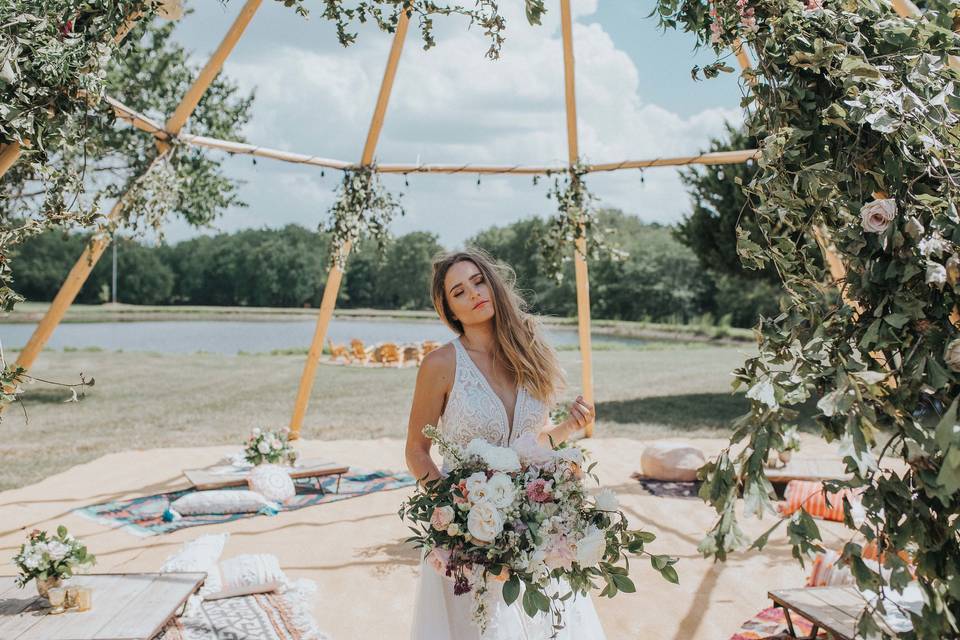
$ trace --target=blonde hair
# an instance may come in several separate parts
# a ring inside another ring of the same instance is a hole
[[[552,405],[565,385],[565,379],[555,351],[544,339],[540,321],[527,311],[527,303],[515,289],[516,275],[510,267],[498,262],[482,249],[470,247],[464,250],[444,253],[433,261],[432,298],[435,310],[441,319],[460,337],[465,333],[462,323],[454,318],[447,299],[444,285],[447,272],[453,265],[463,261],[472,262],[482,274],[492,293],[494,334],[496,338],[493,356],[494,363],[502,362],[517,383],[542,402]]]

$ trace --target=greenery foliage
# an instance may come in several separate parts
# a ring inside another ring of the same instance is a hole
[[[700,546],[703,553],[721,558],[750,544],[737,524],[736,497],[743,493],[745,514],[759,516],[772,510],[763,464],[769,448],[781,448],[785,430],[795,421],[797,404],[819,397],[817,419],[827,440],[839,440],[852,480],[830,484],[861,490],[865,516],[855,518],[845,502],[846,524],[859,535],[842,552],[861,588],[903,590],[912,571],[896,552],[906,550],[926,598],[923,616],[910,615],[915,629],[905,637],[930,638],[957,637],[960,608],[960,429],[956,425],[958,323],[950,317],[957,301],[959,224],[956,208],[958,151],[957,72],[948,66],[948,57],[960,53],[960,39],[952,30],[954,15],[937,14],[910,20],[896,16],[887,4],[866,0],[738,0],[660,0],[658,10],[663,26],[682,28],[714,46],[721,59],[703,70],[708,76],[721,70],[736,38],[748,44],[756,59],[756,69],[745,73],[747,134],[758,139],[762,153],[755,176],[744,186],[752,204],[757,232],[738,227],[739,253],[746,266],[776,269],[789,296],[783,314],[762,319],[758,330],[759,354],[735,371],[735,386],[747,385],[752,411],[737,421],[732,448],[704,467],[702,496],[718,510],[718,522]],[[786,522],[796,557],[820,547],[821,537],[815,522],[801,511]],[[834,244],[848,271],[841,298],[829,287],[818,238]],[[865,542],[877,542],[883,569],[861,558]],[[858,629],[864,635],[880,633],[872,616],[864,615]],[[900,459],[900,467],[883,464],[888,457]],[[763,548],[769,532],[752,544]],[[939,419],[932,413],[950,407]]]

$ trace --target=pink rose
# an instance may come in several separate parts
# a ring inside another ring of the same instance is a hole
[[[468,503],[468,499],[469,493],[466,484],[466,480],[462,480],[455,486],[459,491],[461,495],[453,494],[453,499],[455,504],[463,504]]]
[[[444,506],[435,507],[431,515],[431,526],[438,531],[445,531],[453,521],[454,517],[454,511],[452,507],[446,505]]]
[[[897,214],[897,206],[895,200],[891,199],[878,199],[863,205],[860,212],[862,228],[867,232],[874,233],[883,233]]]
[[[446,569],[450,556],[449,551],[435,546],[426,557],[427,562],[439,575],[446,575]]]
[[[561,535],[553,538],[552,543],[545,553],[544,562],[551,570],[559,568],[570,570],[575,559],[575,551],[568,541],[566,537]]]
[[[526,493],[529,499],[535,502],[542,503],[550,501],[553,499],[548,481],[541,478],[539,478],[532,481],[526,485]]]

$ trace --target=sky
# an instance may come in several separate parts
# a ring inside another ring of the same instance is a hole
[[[437,17],[435,24],[437,46],[425,52],[414,22],[407,36],[376,154],[377,162],[565,164],[567,155],[559,0],[547,0],[548,11],[539,27],[526,24],[520,0],[502,0],[499,5],[508,25],[499,61],[485,58],[488,42],[479,29],[469,29],[465,19]],[[697,83],[690,78],[690,67],[714,60],[711,51],[694,52],[694,38],[684,33],[661,33],[651,13],[653,0],[572,0],[580,154],[586,162],[604,162],[698,153],[723,131],[724,122],[740,123],[740,88],[735,74]],[[276,0],[265,0],[223,69],[243,90],[256,92],[252,118],[242,132],[249,142],[280,149],[358,162],[371,118],[392,38],[372,25],[361,26],[356,43],[345,48],[338,43],[333,26],[319,15],[320,3],[306,1],[316,14],[306,20]],[[393,223],[392,232],[429,231],[437,234],[442,244],[453,249],[479,230],[554,211],[545,180],[534,186],[530,176],[483,176],[478,187],[476,174],[427,176],[412,174],[407,187],[402,176],[383,176],[385,186],[401,197],[406,214]],[[239,196],[250,206],[228,210],[215,224],[219,231],[282,226],[293,222],[314,229],[325,217],[342,173],[259,158],[227,157],[224,170],[243,181]],[[588,175],[587,184],[602,206],[617,207],[648,222],[678,222],[689,208],[689,200],[673,168],[651,168],[642,173],[638,170]],[[243,5],[243,1],[186,0],[191,12],[178,22],[174,35],[199,65],[206,61]],[[164,228],[168,243],[201,233],[174,219]]]

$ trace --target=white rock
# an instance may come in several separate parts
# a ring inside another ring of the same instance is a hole
[[[698,449],[688,445],[676,443],[655,443],[645,448],[641,457],[642,474],[655,479],[670,481],[691,481],[696,480],[696,470],[705,463],[705,455]]]

